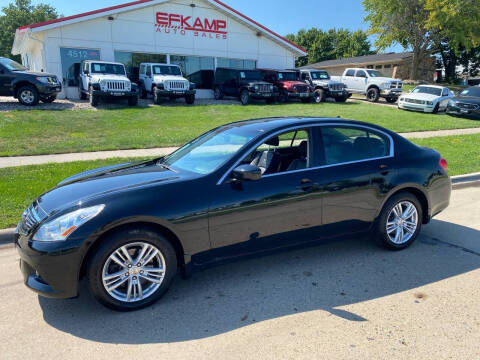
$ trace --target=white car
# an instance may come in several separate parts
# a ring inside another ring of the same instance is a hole
[[[449,100],[456,95],[449,88],[441,86],[431,85],[419,85],[410,92],[401,96],[398,101],[398,108],[408,110],[420,111],[428,113],[436,113],[439,111],[445,111]]]

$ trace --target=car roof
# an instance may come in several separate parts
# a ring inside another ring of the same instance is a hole
[[[93,62],[103,64],[111,64],[124,65],[123,63],[117,62],[108,61],[94,60],[84,60],[84,62]]]
[[[302,126],[308,127],[308,126],[334,123],[344,125],[352,125],[368,127],[390,134],[395,134],[387,129],[374,124],[352,120],[345,119],[337,117],[338,118],[317,117],[319,118],[311,117],[273,117],[271,118],[263,118],[238,121],[220,126],[218,129],[230,127],[250,127],[255,130],[267,133],[276,130],[281,130],[284,128],[288,128]]]
[[[175,64],[159,63],[142,63],[139,65],[155,65],[170,66],[174,66],[179,67],[179,65]]]

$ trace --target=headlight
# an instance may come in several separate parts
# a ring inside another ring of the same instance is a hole
[[[131,82],[127,82],[125,87],[126,89],[126,91],[131,91]]]
[[[457,105],[457,103],[453,100],[449,100],[448,102],[448,106],[456,107]]]
[[[426,101],[425,103],[428,105],[433,105],[433,102],[431,101]]]
[[[38,81],[43,83],[46,84],[48,83],[55,84],[57,83],[55,78],[51,77],[42,76],[40,77],[36,77],[36,78]]]
[[[42,225],[41,226],[34,235],[33,240],[38,241],[50,242],[53,241],[63,241],[67,239],[69,235],[75,231],[79,227],[100,213],[104,209],[105,205],[104,204],[81,209],[68,213]]]
[[[391,84],[389,82],[385,82],[381,84],[381,87],[386,88],[390,88]]]
[[[399,100],[400,101],[404,101],[404,97],[400,97]]]
[[[255,91],[258,91],[259,90],[259,86],[257,85],[254,86]]]

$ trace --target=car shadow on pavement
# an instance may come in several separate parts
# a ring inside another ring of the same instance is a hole
[[[369,321],[368,317],[341,308],[347,305],[372,300],[406,291],[411,291],[411,302],[429,301],[428,294],[419,296],[416,288],[480,268],[480,254],[456,245],[449,244],[448,237],[423,235],[406,251],[392,252],[376,247],[370,239],[356,239],[333,241],[316,246],[223,265],[194,274],[190,280],[176,279],[168,293],[158,302],[152,306],[136,312],[120,313],[109,310],[98,304],[89,293],[84,280],[81,286],[79,299],[57,300],[38,297],[45,321],[56,329],[88,340],[106,343],[136,344],[178,342],[204,338],[224,333],[259,322],[310,311],[325,311],[348,321]],[[454,233],[469,234],[473,239],[480,238],[480,231],[441,221],[434,221],[428,227],[442,225]]]

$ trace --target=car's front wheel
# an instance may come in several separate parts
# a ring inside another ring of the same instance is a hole
[[[166,238],[156,232],[149,229],[138,229],[132,228],[122,231],[116,232],[105,238],[88,263],[87,271],[90,289],[92,293],[99,302],[108,307],[118,311],[132,311],[148,306],[160,299],[169,288],[177,270],[177,260],[174,248]]]
[[[368,101],[371,102],[377,102],[379,98],[380,94],[379,89],[375,87],[371,87],[367,92],[366,96]]]
[[[248,105],[250,101],[250,95],[248,91],[249,90],[242,90],[240,96],[240,100],[243,106],[244,105]]]
[[[409,246],[414,242],[420,231],[423,217],[422,208],[418,200],[413,194],[406,192],[401,192],[391,197],[384,206],[378,220],[376,236],[379,244],[387,248],[394,250],[400,250]]]
[[[39,95],[37,90],[34,86],[30,85],[26,85],[21,87],[18,91],[18,98],[19,102],[23,105],[29,106],[33,106],[37,105],[40,99],[39,100]]]

